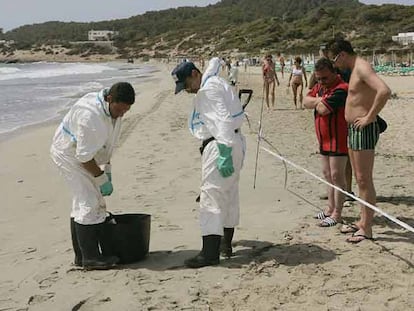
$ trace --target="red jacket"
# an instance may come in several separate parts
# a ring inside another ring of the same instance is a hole
[[[308,96],[316,97],[318,96],[322,98],[321,101],[328,109],[330,113],[326,115],[322,116],[315,109],[315,125],[316,133],[320,146],[320,150],[321,154],[334,156],[337,155],[345,155],[348,153],[347,142],[347,123],[345,120],[345,105],[348,89],[348,84],[342,80],[339,74],[336,83],[328,89],[323,88],[319,82],[309,91]]]

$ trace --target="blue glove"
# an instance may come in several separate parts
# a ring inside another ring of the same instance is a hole
[[[227,147],[226,145],[222,144],[217,144],[218,149],[219,153],[219,156],[216,163],[217,163],[217,167],[221,175],[226,178],[226,177],[230,177],[234,172],[233,162],[231,152],[232,154],[232,147]]]
[[[108,196],[112,194],[113,190],[113,186],[111,181],[109,179],[108,175],[105,173],[104,173],[100,175],[96,177],[95,176],[95,181],[98,186],[99,186],[101,194],[104,196]]]

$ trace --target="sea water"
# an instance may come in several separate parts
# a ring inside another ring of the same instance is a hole
[[[0,135],[4,135],[23,127],[44,122],[62,117],[61,113],[67,110],[78,99],[86,93],[96,91],[109,86],[118,81],[124,81],[136,84],[143,79],[150,78],[152,73],[156,70],[153,66],[148,65],[128,64],[119,62],[105,63],[60,63],[38,62],[36,63],[10,64],[0,64]]]

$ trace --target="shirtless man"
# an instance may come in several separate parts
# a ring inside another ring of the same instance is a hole
[[[379,127],[376,120],[378,114],[384,106],[389,98],[391,93],[389,88],[376,74],[369,63],[357,56],[349,42],[341,39],[333,42],[329,44],[329,56],[333,61],[334,65],[340,69],[350,69],[352,72],[349,83],[349,87],[345,110],[345,118],[348,123],[348,139],[349,155],[358,187],[358,193],[360,198],[374,205],[376,204],[376,194],[373,182],[374,150],[379,137]],[[361,204],[361,218],[356,224],[356,232],[346,240],[352,243],[358,243],[367,239],[372,239],[372,224],[375,211]]]

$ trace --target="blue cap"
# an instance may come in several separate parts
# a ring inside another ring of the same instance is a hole
[[[179,64],[171,73],[176,83],[175,94],[176,94],[185,89],[185,82],[186,78],[191,76],[192,74],[192,70],[198,70],[195,65],[191,62],[184,62],[180,64]]]

